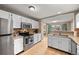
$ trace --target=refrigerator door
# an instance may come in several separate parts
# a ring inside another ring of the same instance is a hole
[[[14,53],[14,49],[13,51],[14,47],[13,41],[12,36],[12,35],[8,36],[1,36],[0,39],[0,55],[13,55]]]
[[[14,42],[12,38],[12,35],[11,34],[13,30],[12,19],[6,19],[0,18],[0,55],[13,55],[14,53],[13,48],[14,50],[14,46],[13,42]]]
[[[7,19],[4,19],[0,18],[0,35],[9,34],[13,33],[12,32],[12,21]]]

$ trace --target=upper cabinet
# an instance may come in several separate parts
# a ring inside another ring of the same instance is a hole
[[[22,17],[22,22],[29,23],[33,24],[32,25],[33,30],[34,29],[38,29],[39,27],[39,22],[31,19],[30,18]]]
[[[76,28],[79,28],[79,12],[76,16]]]
[[[21,28],[21,21],[22,17],[18,15],[14,14],[12,14],[13,24],[13,28]]]
[[[38,29],[39,27],[39,22],[31,19],[29,18],[24,17],[11,13],[1,10],[0,11],[0,18],[8,19],[12,19],[13,21],[13,28],[21,28],[21,22],[30,23],[32,24],[32,28],[34,29]]]
[[[22,17],[22,22],[29,23],[31,23],[31,19],[24,17]]]
[[[0,10],[0,18],[9,19],[10,13],[2,10]]]
[[[38,29],[39,27],[39,22],[34,20],[32,20],[32,28],[34,29]]]

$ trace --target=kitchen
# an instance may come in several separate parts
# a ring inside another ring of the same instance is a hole
[[[78,39],[79,35],[78,32],[79,34],[79,29],[78,29],[79,27],[78,22],[79,22],[77,18],[79,18],[78,9],[77,10],[78,6],[79,5],[66,5],[72,8],[67,9],[69,10],[64,10],[62,5],[61,4],[57,9],[60,8],[61,6],[60,11],[61,9],[62,8],[64,12],[65,11],[65,13],[59,12],[58,11],[57,15],[50,16],[48,15],[50,14],[52,15],[52,9],[50,9],[51,12],[47,12],[48,10],[46,10],[47,13],[46,15],[42,13],[43,12],[45,11],[40,9],[41,8],[48,6],[49,9],[49,6],[54,7],[58,6],[59,5],[54,5],[54,6],[50,4],[51,5],[32,5],[28,4],[20,5],[22,4],[16,5],[18,4],[12,5],[13,4],[9,5],[3,4],[4,5],[0,5],[0,47],[1,45],[0,50],[0,55],[18,55],[22,54],[26,55],[32,53],[34,56],[34,53],[37,55],[37,54],[41,54],[43,53],[41,52],[46,52],[44,53],[43,54],[47,53],[45,54],[48,54],[50,49],[51,50],[54,48],[59,49],[57,50],[56,51],[60,50],[60,52],[58,53],[57,51],[58,55],[60,53],[61,54],[77,54],[78,50],[77,52],[77,46],[79,42]],[[37,9],[36,11],[36,7],[39,7],[39,10],[42,10],[39,12]],[[53,52],[56,50],[52,51],[50,51],[51,55],[54,55],[51,52]],[[56,10],[56,9],[56,8],[55,8],[53,12]],[[45,16],[49,16],[49,17],[43,17]],[[49,29],[51,28],[51,25],[53,29]],[[41,12],[41,14],[43,15],[38,14],[40,13]],[[67,25],[65,24],[63,23],[67,23]],[[67,27],[67,28],[64,27],[68,26]],[[65,30],[69,29],[68,30],[68,31]],[[59,43],[63,42],[62,43],[62,44]],[[76,8],[74,7],[77,6]],[[26,8],[24,9],[21,8]],[[44,19],[42,20],[39,19]],[[53,27],[52,25],[53,22]],[[38,46],[37,48],[35,47]],[[26,10],[26,14],[25,12]],[[34,13],[35,11],[35,15]],[[59,22],[58,20],[59,18]],[[60,26],[61,24],[62,26]],[[62,27],[62,29],[60,28]],[[75,38],[76,36],[76,40]],[[42,45],[41,43],[42,41]],[[32,52],[34,51],[36,52]],[[32,16],[34,17],[31,17]],[[63,24],[65,25],[62,25]],[[33,48],[34,47],[36,48]],[[31,52],[28,52],[29,51]]]
[[[26,50],[30,48],[35,44],[40,41],[41,41],[41,34],[39,30],[39,22],[28,18],[24,17],[11,13],[1,10],[0,11],[0,19],[1,17],[0,22],[0,26],[1,30],[0,28],[0,33],[2,33],[2,36],[0,34],[1,37],[5,37],[4,38],[4,40],[2,40],[2,42],[3,44],[1,44],[5,46],[3,47],[2,48],[2,49],[6,49],[6,52],[5,50],[0,51],[1,53],[0,54],[10,54],[10,53],[13,54],[17,54],[23,51],[24,50]],[[9,37],[7,36],[12,36],[10,38],[13,39],[9,42],[8,43]],[[7,50],[10,48],[11,48],[11,52],[9,53],[10,49],[9,51]],[[4,43],[4,41],[6,38],[6,42]],[[1,39],[3,39],[3,38],[0,38]],[[6,46],[7,46],[7,48],[5,47]],[[8,45],[6,45],[4,44],[6,44]],[[5,32],[6,31],[8,32]]]

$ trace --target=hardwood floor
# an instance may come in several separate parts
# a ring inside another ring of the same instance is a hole
[[[45,37],[43,40],[38,43],[28,50],[18,55],[69,55],[66,53],[52,48],[48,48],[47,38]]]

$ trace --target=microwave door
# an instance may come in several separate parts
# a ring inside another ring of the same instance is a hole
[[[32,25],[28,23],[22,23],[22,28],[32,28]]]

